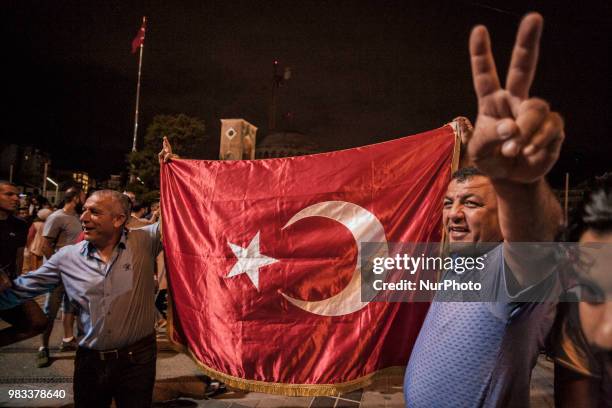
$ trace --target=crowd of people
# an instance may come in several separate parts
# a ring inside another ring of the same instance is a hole
[[[453,174],[445,196],[442,218],[452,253],[454,244],[499,242],[489,253],[487,293],[495,293],[496,302],[448,302],[440,292],[432,303],[408,362],[403,386],[407,407],[433,407],[528,406],[531,372],[540,353],[546,350],[555,361],[555,396],[558,406],[612,406],[612,306],[606,297],[571,303],[558,302],[564,294],[585,281],[579,270],[569,273],[577,279],[562,280],[556,270],[525,268],[509,245],[516,242],[552,242],[558,237],[564,223],[561,207],[544,178],[557,161],[565,135],[562,118],[544,101],[528,95],[536,67],[543,21],[539,14],[530,14],[521,21],[504,88],[497,75],[488,32],[482,25],[473,29],[470,39],[470,56],[479,112],[474,131],[465,139],[466,166]],[[162,249],[156,211],[147,219],[147,211],[130,196],[111,190],[96,191],[87,198],[78,190],[67,191],[64,207],[50,214],[44,209],[37,210],[30,235],[25,221],[13,215],[18,211],[18,191],[12,184],[0,181],[0,232],[2,239],[3,290],[0,294],[0,315],[13,326],[0,332],[0,346],[44,332],[39,358],[41,365],[48,364],[48,331],[63,298],[65,317],[63,347],[76,349],[74,393],[76,407],[109,406],[113,397],[119,406],[150,406],[155,375],[155,326],[159,319],[154,300],[156,267]],[[612,182],[603,180],[585,196],[579,212],[570,223],[571,240],[612,243]],[[21,275],[20,249],[28,243],[31,257],[47,257],[43,265],[35,258],[36,271]],[[550,288],[544,302],[525,302],[520,299],[545,285]],[[162,165],[175,157],[166,138],[159,158]],[[81,333],[75,341],[69,316],[76,309]],[[49,292],[44,315],[31,298]],[[592,272],[609,276],[608,264]],[[444,271],[444,279],[456,279],[455,270]]]

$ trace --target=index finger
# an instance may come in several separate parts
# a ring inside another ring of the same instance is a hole
[[[518,97],[521,99],[527,99],[529,95],[529,90],[535,74],[539,51],[539,45],[543,24],[543,19],[541,15],[537,13],[531,13],[524,17],[519,26],[506,81],[506,88],[510,94]]]
[[[469,45],[473,82],[477,97],[480,99],[500,89],[500,85],[491,48],[489,35],[486,27],[481,25],[475,27],[472,31],[470,36]]]

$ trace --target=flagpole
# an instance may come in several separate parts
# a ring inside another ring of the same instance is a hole
[[[136,151],[138,123],[139,111],[140,90],[141,80],[141,72],[143,55],[144,41],[140,45],[139,57],[138,74],[137,84],[136,99],[135,111],[134,128],[133,141],[132,152]],[[143,16],[143,26],[145,25],[147,17]]]

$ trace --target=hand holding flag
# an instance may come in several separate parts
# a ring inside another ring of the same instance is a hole
[[[167,136],[163,136],[162,149],[158,155],[160,166],[165,163],[169,162],[171,159],[175,159],[179,158],[179,156],[175,154],[172,153],[172,148],[168,140]]]
[[[529,97],[529,90],[534,77],[538,56],[540,39],[543,23],[543,17],[535,12],[524,17],[518,30],[511,61],[507,76],[505,89],[501,88],[492,53],[489,35],[485,26],[477,26],[472,31],[469,44],[474,87],[478,100],[478,115],[474,133],[468,144],[468,154],[476,166],[486,174],[495,179],[501,179],[521,183],[531,183],[545,176],[557,160],[564,137],[563,120],[558,113],[550,111],[548,103],[540,99]]]

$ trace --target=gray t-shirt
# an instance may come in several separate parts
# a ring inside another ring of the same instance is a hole
[[[531,373],[548,332],[552,326],[559,289],[558,280],[555,274],[551,274],[541,282],[514,295],[509,294],[502,249],[501,245],[488,253],[489,261],[483,275],[476,280],[482,282],[481,297],[490,301],[450,297],[438,292],[429,310],[411,354],[404,381],[406,407],[529,407],[529,388]],[[545,304],[520,301],[532,291],[544,291]],[[447,270],[443,279],[458,280],[457,273]],[[470,273],[466,272],[460,279],[470,280]]]
[[[67,213],[61,208],[50,215],[45,222],[43,230],[43,236],[51,239],[55,244],[55,249],[56,251],[65,246],[74,244],[82,230],[81,222],[77,214],[72,215]]]

